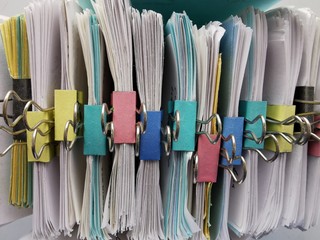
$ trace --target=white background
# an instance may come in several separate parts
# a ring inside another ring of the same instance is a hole
[[[305,232],[301,232],[300,230],[290,230],[283,228],[279,228],[274,232],[262,238],[262,240],[284,240],[288,239],[293,240],[316,240],[320,239],[320,226],[309,230]],[[16,240],[25,235],[31,232],[32,217],[26,217],[15,222],[4,226],[0,227],[0,239],[9,240]],[[23,7],[27,5],[30,0],[0,0],[0,15],[11,16],[18,14],[23,12]],[[309,7],[316,13],[320,16],[320,0],[281,0],[276,6],[289,6],[293,5],[299,7]]]

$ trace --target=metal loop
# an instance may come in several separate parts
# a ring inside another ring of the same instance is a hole
[[[209,124],[215,117],[216,121],[217,131],[217,135],[213,140],[210,135],[210,134],[205,131],[201,131],[195,133],[199,135],[201,134],[204,134],[207,138],[211,144],[216,144],[219,140],[221,136],[222,132],[222,124],[221,119],[219,115],[220,114],[212,114],[208,119],[204,121],[200,120],[197,120],[197,123],[200,124]]]
[[[281,121],[276,120],[271,118],[267,118],[266,121],[274,124],[285,125],[291,125],[297,122],[298,120],[299,122],[299,117],[296,115],[292,115],[294,116],[291,116]]]
[[[232,147],[232,157],[230,158],[234,158],[236,153],[236,142],[235,138],[233,134],[228,135],[227,137],[224,137],[222,134],[221,136],[222,140],[226,142],[229,141],[231,141]],[[225,148],[220,148],[223,149]]]
[[[229,155],[228,151],[224,148],[220,148],[220,155],[225,158],[228,163],[228,164],[232,164],[233,158],[229,156]]]
[[[80,105],[77,101],[74,105],[73,119],[73,123],[75,123],[75,126],[73,126],[73,130],[75,134],[77,134],[80,127],[81,117],[79,115],[82,113],[79,111]]]
[[[171,137],[171,130],[169,126],[168,125],[164,128],[166,129],[161,128],[161,131],[163,135],[163,136],[167,139],[162,141],[162,142],[164,146],[164,151],[165,149],[166,156],[169,156],[171,151],[171,146],[172,142]]]
[[[79,118],[80,111],[79,110],[80,106],[78,102],[77,101],[74,105],[73,120],[68,120],[66,123],[64,130],[63,139],[64,137],[63,143],[66,150],[69,151],[72,149],[75,143],[80,137],[78,137],[78,132],[79,130],[82,126],[81,122]],[[69,128],[70,124],[73,128],[73,131],[75,135],[76,135],[74,140],[70,141],[68,141],[68,136]]]
[[[68,133],[70,124],[74,129],[77,129],[77,127],[75,127],[73,122],[72,120],[68,120],[66,123],[64,130],[63,138],[64,138],[63,142],[64,146],[67,151],[71,151],[74,145],[78,138],[77,135],[74,140],[70,141],[68,141]],[[77,130],[73,133],[77,134]]]
[[[256,118],[251,121],[247,119],[245,119],[245,122],[248,124],[254,124],[260,120],[262,125],[262,132],[260,137],[258,138],[254,132],[246,130],[246,131],[243,132],[245,133],[244,137],[254,141],[258,144],[260,144],[264,141],[266,134],[267,131],[266,120],[263,115],[258,115]]]
[[[320,101],[315,100],[313,101],[308,100],[294,99],[294,102],[299,103],[311,105],[320,105]]]
[[[312,135],[312,126],[309,120],[305,117],[301,117],[302,121],[304,122],[303,127],[303,129],[301,126],[301,131],[299,135],[300,137],[297,139],[299,140],[298,143],[299,145],[303,145],[307,143],[311,137]]]
[[[136,141],[135,146],[135,156],[137,157],[139,156],[140,146],[140,140],[141,134],[143,130],[142,131],[143,126],[141,122],[137,122],[139,123],[136,123],[136,139],[135,143]]]
[[[312,128],[310,123],[308,119],[304,117],[301,117],[297,115],[294,115],[282,121],[276,121],[271,119],[267,119],[268,122],[284,125],[291,125],[297,123],[301,126],[300,127],[301,131],[299,133],[295,133],[296,137],[288,133],[277,132],[273,131],[267,131],[268,134],[279,135],[286,141],[291,144],[294,144],[303,145],[307,142],[311,135]]]
[[[36,143],[38,132],[41,136],[45,136],[48,134],[43,134],[38,128],[36,129],[35,129],[32,135],[32,146],[31,144],[32,153],[34,157],[36,160],[40,159],[41,156],[46,147],[50,145],[52,143],[46,143],[42,145],[38,153],[36,150]]]
[[[197,183],[198,175],[198,154],[196,153],[194,153],[192,157],[193,163],[194,163],[193,174],[193,183],[195,184]]]
[[[16,136],[26,132],[26,129],[18,130],[20,131],[15,131],[15,132],[10,129],[3,126],[0,126],[0,130],[1,130],[7,133],[8,134],[13,135],[11,136]]]
[[[233,160],[241,159],[241,165],[243,169],[243,173],[241,177],[242,178],[238,178],[236,173],[234,172],[233,167],[232,165],[227,166],[221,165],[219,166],[227,170],[230,174],[234,182],[238,184],[242,184],[245,180],[247,175],[247,166],[246,161],[243,156],[236,156]]]
[[[143,119],[141,127],[143,128],[141,128],[141,132],[143,135],[146,131],[147,127],[148,116],[147,118],[147,112],[146,105],[143,103],[141,103],[140,109],[137,111],[135,111],[139,114],[143,113],[141,114],[143,114]]]
[[[6,155],[13,147],[20,145],[25,145],[28,143],[24,142],[15,142],[13,143],[6,148],[3,152],[0,152],[0,157],[2,157]]]
[[[44,120],[44,119],[39,121],[35,126],[31,127],[28,122],[27,117],[27,113],[29,109],[31,106],[35,106],[36,108],[42,112],[48,112],[54,110],[54,107],[50,108],[43,108],[34,101],[33,100],[29,100],[31,101],[28,101],[24,108],[22,116],[23,116],[23,120],[26,128],[28,131],[33,131],[38,128],[38,127],[44,123],[53,124],[54,122],[55,121],[48,120]]]
[[[175,113],[174,117],[172,117],[172,119],[176,124],[176,129],[174,130],[172,130],[172,134],[173,138],[174,141],[178,141],[180,130],[180,113],[178,109]]]
[[[109,109],[107,103],[103,103],[102,105],[101,116],[101,125],[102,131],[104,134],[108,134],[105,132],[107,123],[105,121],[106,117],[104,116],[109,115],[112,113],[112,109]]]
[[[272,134],[267,134],[265,137],[265,139],[271,138],[274,143],[276,150],[273,155],[273,156],[268,159],[259,149],[251,148],[244,148],[244,150],[249,150],[257,152],[262,159],[267,162],[272,162],[278,158],[280,151],[279,142],[277,138]]]
[[[8,126],[11,128],[15,127],[21,120],[23,118],[23,114],[18,116],[18,117],[10,122],[10,120],[9,119],[13,117],[7,113],[8,111],[8,102],[13,100],[15,98],[17,101],[25,103],[29,101],[30,100],[25,100],[20,98],[20,97],[15,91],[11,90],[9,91],[8,91],[3,100],[3,110],[2,115],[7,126]]]
[[[106,126],[103,132],[104,132],[106,136],[107,135],[109,150],[111,152],[115,151],[114,150],[114,126],[113,122],[108,122],[106,125]],[[110,131],[110,136],[108,136],[108,132]]]

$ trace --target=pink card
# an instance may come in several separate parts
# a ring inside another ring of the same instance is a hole
[[[129,143],[135,143],[135,135],[136,113],[136,91],[128,92],[122,92],[114,91],[112,94],[113,117],[114,131],[114,141],[116,144]]]
[[[220,138],[216,144],[211,144],[208,138],[204,135],[199,135],[198,142],[198,171],[197,182],[211,182],[215,183],[217,179],[218,166],[219,162],[220,154]],[[215,139],[216,135],[211,134],[213,135],[210,135],[212,139]]]

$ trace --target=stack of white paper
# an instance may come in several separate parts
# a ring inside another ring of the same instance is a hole
[[[72,151],[67,151],[64,147],[63,142],[60,143],[60,212],[59,227],[60,231],[64,231],[64,235],[70,235],[75,224],[80,222],[82,199],[84,185],[85,161],[82,151],[82,145],[80,141],[77,141]],[[82,10],[74,0],[69,0],[67,1],[61,1],[60,10],[61,8],[60,26],[61,48],[61,89],[70,90],[78,90],[84,92],[84,99],[87,91],[86,89],[85,78],[86,74],[85,69],[83,55],[80,42],[76,18],[76,13],[78,13]]]
[[[283,207],[282,222],[281,224],[288,227],[296,227],[302,224],[305,214],[306,185],[307,177],[307,158],[308,144],[302,145],[304,146],[295,145],[292,152],[287,155],[286,165],[285,182],[284,203]],[[315,37],[316,27],[316,15],[308,9],[292,9],[301,19],[304,42],[302,46],[303,50],[301,63],[297,86],[315,86],[316,80],[311,78],[311,72],[313,53],[312,55]]]
[[[309,155],[307,159],[307,175],[306,190],[305,211],[304,220],[300,227],[306,230],[318,224],[319,224],[319,220],[320,214],[318,203],[320,198],[320,189],[319,187],[320,177],[319,173],[320,169],[320,164],[319,157],[311,156]],[[318,16],[316,19],[316,26],[315,37],[312,51],[311,74],[310,78],[312,81],[316,81],[315,86],[315,100],[320,99],[320,78],[319,71],[320,49],[320,20]],[[320,111],[320,107],[315,104],[314,109],[315,113]]]
[[[45,108],[52,107],[54,103],[54,89],[60,89],[61,66],[60,59],[61,59],[59,19],[60,13],[59,2],[52,0],[46,1],[35,1],[30,3],[25,9],[30,57],[30,62],[32,93],[32,99],[38,103],[41,107]],[[34,163],[33,196],[33,236],[36,238],[46,238],[59,235],[59,180],[59,162],[57,158],[53,158],[50,163]]]
[[[110,1],[98,0],[93,5],[99,21],[105,40],[109,65],[114,83],[114,91],[133,91],[132,56],[131,8],[128,0],[114,0]],[[109,233],[114,234],[132,229],[136,223],[135,218],[135,157],[133,144],[115,144],[114,160],[104,210],[102,228],[106,228]]]
[[[162,15],[152,11],[144,11],[140,14],[138,10],[132,9],[132,27],[134,48],[137,79],[137,85],[141,102],[145,104],[148,111],[160,111],[161,104],[162,84],[163,66],[164,44],[163,24]],[[163,239],[163,213],[161,193],[159,184],[160,178],[160,164],[158,160],[150,159],[141,159],[137,174],[136,187],[136,216],[137,222],[130,237],[133,239]]]
[[[238,117],[238,103],[240,99],[240,94],[248,57],[252,35],[252,29],[244,25],[238,16],[230,16],[221,26],[225,28],[226,32],[221,41],[222,63],[222,68],[219,93],[219,106],[218,111],[222,116],[231,117]],[[212,226],[211,233],[211,238],[216,239],[229,239],[228,224],[229,192],[230,194],[231,178],[230,174],[222,169],[219,169],[218,183],[213,185],[212,196],[211,200],[213,205],[211,213],[211,222]]]
[[[196,53],[197,65],[197,100],[198,106],[197,119],[202,120],[207,120],[212,115],[215,103],[217,86],[217,75],[220,41],[226,31],[220,26],[221,22],[210,22],[207,26],[203,26],[199,29],[194,24],[192,31]],[[195,220],[201,230],[193,235],[193,239],[206,239],[203,233],[204,225],[204,216],[210,212],[205,212],[205,193],[210,189],[207,183],[197,183],[193,194],[194,198],[192,202],[193,208],[192,214],[195,218]],[[211,123],[203,126],[198,126],[198,131],[203,131],[211,133]],[[189,177],[193,180],[193,176]]]
[[[243,83],[241,93],[241,100],[252,101],[261,101],[262,97],[264,74],[266,58],[268,37],[266,17],[264,13],[249,6],[240,16],[245,24],[253,29],[252,40]],[[228,221],[231,229],[239,236],[250,234],[251,229],[257,219],[258,195],[258,161],[263,161],[258,158],[258,154],[253,151],[243,151],[243,155],[247,163],[247,175],[246,179],[242,184],[233,186],[230,190],[229,217]],[[241,172],[240,168],[236,167],[237,171]]]
[[[294,96],[295,89],[298,78],[301,62],[304,39],[302,25],[300,18],[291,9],[276,9],[267,13],[268,31],[268,45],[263,94],[263,100],[267,100],[269,105],[292,105]],[[258,219],[253,230],[253,235],[257,237],[269,232],[278,226],[284,206],[284,194],[287,188],[285,184],[286,162],[287,154],[282,152],[274,163],[267,163],[263,161],[259,161],[258,174]]]

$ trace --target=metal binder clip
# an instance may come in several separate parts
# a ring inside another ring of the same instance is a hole
[[[267,132],[266,120],[265,120],[264,116],[260,115],[259,114],[256,118],[251,121],[245,118],[245,122],[249,124],[253,124],[259,121],[260,119],[262,126],[262,132],[259,138],[256,135],[253,131],[244,130],[244,137],[253,141],[258,144],[262,144],[266,139],[271,139],[273,142],[276,150],[275,150],[273,155],[269,158],[264,155],[258,148],[248,148],[244,147],[243,149],[257,152],[262,159],[267,162],[273,162],[274,160],[278,158],[280,149],[279,146],[279,142],[277,138],[272,134],[266,134]]]
[[[54,127],[54,119],[53,121],[54,111],[53,113],[54,108],[43,108],[33,100],[29,100],[25,106],[23,112],[23,121],[27,130],[27,144],[32,147],[28,152],[28,161],[33,162],[33,161],[48,162],[50,161],[53,155],[54,151],[51,147],[46,152],[45,150],[53,143],[54,139],[53,131]],[[38,141],[38,134],[42,137],[39,144],[42,144],[39,151],[36,149],[39,148]],[[31,106],[32,106],[41,111],[28,111]]]
[[[198,175],[198,155],[199,154],[195,153],[193,154],[191,159],[194,165],[193,170],[193,183],[195,184],[197,183]]]
[[[164,136],[165,140],[162,141],[166,155],[167,156],[169,156],[171,151],[171,146],[172,142],[171,137],[171,130],[169,126],[168,125],[164,128],[165,129],[161,128],[162,135]]]
[[[31,146],[32,152],[33,155],[36,160],[39,160],[42,154],[46,147],[47,147],[51,144],[52,144],[51,142],[45,143],[41,146],[39,151],[37,152],[36,148],[36,144],[38,132],[42,137],[49,135],[52,128],[52,127],[47,131],[43,133],[39,128],[38,128],[33,131],[32,138],[32,142]]]
[[[69,151],[72,149],[76,141],[80,138],[82,137],[78,136],[79,129],[81,129],[83,125],[82,123],[81,125],[81,115],[79,110],[80,108],[80,106],[78,102],[77,101],[74,105],[73,120],[68,120],[65,125],[64,132],[64,139],[63,143],[66,150]],[[69,128],[70,124],[73,128],[73,131],[76,136],[74,140],[70,141],[68,141],[68,136]]]
[[[285,132],[269,131],[266,132],[276,136],[279,135],[285,140],[289,143],[293,145],[293,144],[304,145],[308,140],[309,135],[310,137],[310,132],[308,124],[307,125],[308,121],[305,117],[301,117],[297,115],[295,115],[289,117],[282,121],[278,121],[273,119],[267,118],[267,122],[280,125],[287,126],[297,124],[295,123],[299,124],[301,130],[299,133],[295,133],[296,136],[293,135]]]
[[[221,165],[219,166],[227,170],[230,174],[234,182],[238,184],[242,184],[245,180],[247,175],[247,168],[246,161],[243,156],[239,155],[241,156],[235,156],[234,160],[240,159],[241,160],[241,164],[243,171],[243,173],[241,177],[239,178],[237,177],[237,173],[234,171],[233,166],[234,165],[223,166],[225,165]],[[221,154],[223,155],[227,152],[223,150]]]
[[[221,136],[222,132],[222,124],[221,119],[219,115],[220,114],[212,114],[208,119],[203,121],[204,120],[196,120],[197,124],[202,124],[206,125],[212,122],[213,119],[216,119],[216,123],[217,131],[216,136],[213,140],[211,137],[209,133],[205,131],[200,131],[195,133],[198,135],[203,134],[207,137],[211,144],[216,144],[219,140]]]
[[[170,115],[171,117],[171,119],[174,123],[175,121],[175,126],[176,126],[174,130],[172,130],[172,136],[174,141],[178,141],[180,130],[180,112],[181,111],[177,110],[174,115],[175,116]]]
[[[0,152],[0,157],[2,157],[6,155],[13,147],[20,145],[25,145],[28,143],[24,142],[16,142],[11,144],[2,152]]]
[[[270,138],[274,144],[275,148],[274,154],[269,158],[264,155],[259,149],[255,148],[244,148],[244,150],[249,150],[257,152],[260,157],[265,161],[268,162],[272,162],[278,158],[280,151],[279,142],[277,138],[272,134],[267,134],[266,136],[265,134],[264,140],[268,139]]]
[[[147,122],[148,120],[146,107],[144,103],[141,103],[140,109],[135,111],[140,115],[142,114],[142,121],[137,122],[136,125],[136,135],[135,152],[135,156],[139,156],[140,146],[140,142],[141,134],[143,134],[146,132],[147,126]]]
[[[252,131],[246,130],[244,132],[244,137],[254,141],[258,144],[260,144],[264,141],[266,134],[267,130],[266,121],[263,115],[259,115],[251,121],[245,118],[245,122],[248,124],[254,124],[260,120],[262,125],[262,131],[260,137],[256,137],[258,136]]]
[[[8,115],[8,105],[9,101],[13,101],[15,98],[18,102],[27,103],[29,100],[30,99],[26,100],[20,98],[20,97],[15,91],[11,90],[7,92],[4,99],[0,101],[1,102],[3,102],[3,108],[2,115],[1,115],[4,119],[5,123],[11,128],[15,127],[21,120],[23,118],[23,114],[19,115],[16,119],[13,119],[12,120],[13,116],[12,115]],[[9,119],[12,119],[11,122]]]
[[[101,117],[101,124],[103,135],[104,133],[107,137],[108,141],[109,151],[112,152],[114,151],[114,126],[113,122],[106,122],[105,120],[107,119],[106,116],[112,114],[112,109],[109,109],[107,104],[105,103],[102,104]],[[110,135],[108,135],[109,133],[110,131]]]
[[[231,157],[229,154],[227,149],[223,148],[220,149],[220,154],[227,162],[227,164],[220,164],[219,166],[227,170],[231,175],[235,183],[239,184],[243,183],[245,179],[247,174],[247,170],[246,161],[243,156],[239,155],[240,156],[236,156],[236,140],[234,136],[234,135],[231,134],[226,137],[222,136],[221,135],[222,140],[226,142],[231,141],[232,150],[231,151]],[[237,160],[240,159],[240,162],[243,169],[243,173],[241,177],[242,178],[238,178],[237,176],[237,173],[234,172],[233,167],[233,161]]]
[[[2,100],[0,100],[0,102],[3,102],[3,110],[1,115],[0,113],[0,117],[4,117],[3,118],[6,124],[9,128],[8,128],[4,126],[0,126],[0,130],[2,130],[7,133],[13,136],[17,136],[21,134],[26,132],[26,129],[16,130],[16,131],[11,129],[14,128],[15,128],[23,118],[23,114],[20,115],[13,120],[12,118],[13,118],[13,116],[8,114],[8,104],[9,102],[14,100],[14,99],[19,102],[25,103],[29,101],[30,100],[25,100],[21,99],[17,93],[15,91],[11,90],[9,91],[8,91],[4,99]],[[11,119],[12,119],[12,120],[8,120]]]
[[[222,151],[221,157],[222,155],[230,165],[235,157],[236,153],[236,140],[234,135],[232,134],[231,134],[226,137],[225,138],[222,134],[221,137],[221,139],[225,142],[231,142],[231,148],[232,146],[231,154],[232,154],[230,158],[228,151],[226,151],[228,150],[222,147],[220,150]]]
[[[103,133],[107,136],[110,130],[111,134],[108,138],[109,142],[109,150],[113,152],[113,147],[114,143],[135,143],[135,155],[138,156],[140,147],[140,138],[141,134],[144,134],[147,128],[147,112],[146,107],[144,103],[142,103],[139,110],[135,110],[136,102],[136,92],[113,92],[112,96],[112,100],[114,105],[113,111],[110,111],[107,104],[105,102],[102,106],[101,115],[101,125]],[[134,111],[142,116],[142,120],[136,123]],[[113,114],[113,121],[109,122],[106,122],[106,115]],[[135,131],[131,127],[135,126]],[[130,121],[127,123],[126,121]]]
[[[318,125],[320,122],[320,120],[313,121],[311,124],[310,121],[306,118],[303,120],[307,123],[306,124],[308,131],[309,136],[308,140],[313,140],[319,142],[320,142],[320,137],[311,130],[314,129],[314,131],[319,130],[319,126]]]
[[[25,106],[23,112],[22,116],[24,124],[25,124],[27,130],[29,131],[33,131],[39,127],[41,125],[45,123],[50,124],[54,124],[54,121],[52,120],[48,120],[42,119],[35,125],[31,127],[28,122],[27,117],[27,113],[30,107],[33,106],[42,112],[49,112],[54,110],[54,108],[43,108],[38,104],[34,101],[33,100],[29,100]],[[44,134],[43,132],[42,134]]]

